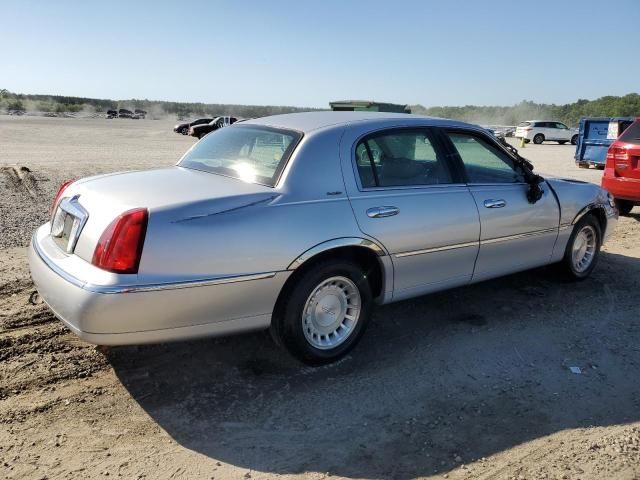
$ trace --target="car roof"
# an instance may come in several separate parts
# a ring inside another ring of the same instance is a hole
[[[355,123],[368,123],[375,124],[379,122],[391,120],[399,120],[403,123],[431,126],[440,126],[474,128],[478,128],[478,126],[459,121],[440,118],[401,113],[376,112],[364,111],[314,111],[276,115],[252,119],[242,122],[243,125],[251,124],[290,129],[306,133],[330,127],[342,127]]]

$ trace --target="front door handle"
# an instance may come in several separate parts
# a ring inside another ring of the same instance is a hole
[[[399,214],[399,208],[392,206],[382,206],[378,207],[369,208],[366,213],[368,217],[373,218],[381,218],[393,216]]]
[[[506,201],[503,199],[488,199],[484,201],[484,206],[487,208],[501,208],[505,206],[506,206]]]

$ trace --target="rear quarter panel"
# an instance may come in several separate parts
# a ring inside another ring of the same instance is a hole
[[[361,236],[347,197],[340,168],[338,144],[341,131],[329,129],[323,132],[316,132],[303,139],[290,159],[277,186],[270,192],[247,197],[245,205],[235,205],[229,209],[221,208],[222,200],[206,201],[152,211],[150,217],[139,273],[139,281],[143,283],[165,282],[222,275],[235,275],[283,271],[302,253],[318,244],[335,238]]]

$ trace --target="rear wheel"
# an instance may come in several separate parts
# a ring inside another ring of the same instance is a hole
[[[536,134],[533,139],[534,144],[541,144],[543,143],[545,138],[543,134]]]
[[[188,129],[187,127],[183,127],[180,131],[181,134],[183,135],[187,135],[188,133]]]
[[[573,145],[577,145],[578,139],[578,135],[573,135],[571,139],[571,144]]]
[[[272,324],[272,330],[278,341],[296,358],[310,365],[320,365],[335,361],[347,354],[359,341],[371,316],[373,304],[373,297],[371,287],[360,266],[346,260],[327,260],[312,267],[298,279],[274,313]]]
[[[588,277],[595,267],[599,257],[602,239],[600,226],[597,219],[592,214],[587,214],[576,224],[570,238],[566,248],[564,257],[560,265],[563,273],[566,278],[573,280],[582,280]]]
[[[629,215],[634,206],[634,203],[630,201],[626,200],[615,199],[615,203],[620,215],[625,215],[623,216]]]

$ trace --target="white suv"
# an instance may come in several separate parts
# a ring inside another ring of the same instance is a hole
[[[521,122],[517,127],[515,133],[515,137],[520,138],[524,138],[526,142],[532,141],[536,144],[541,144],[545,141],[556,141],[560,144],[570,143],[576,146],[578,138],[578,133],[577,129],[570,129],[564,124],[560,122],[550,121],[542,121],[532,120]]]

